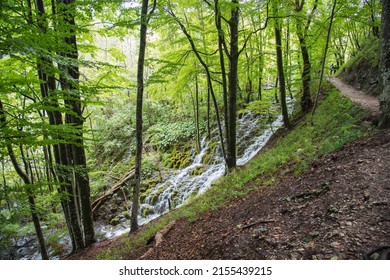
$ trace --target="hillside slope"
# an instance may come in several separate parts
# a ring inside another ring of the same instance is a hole
[[[291,175],[279,177],[275,187],[262,189],[215,212],[210,212],[195,221],[179,220],[166,236],[164,241],[153,249],[153,253],[148,255],[148,259],[361,259],[364,254],[375,248],[390,244],[390,217],[389,213],[390,175],[388,164],[390,157],[390,131],[382,131],[369,138],[361,140],[347,146],[340,151],[318,159],[314,162],[309,170],[297,177]]]
[[[379,70],[379,42],[377,38],[372,38],[367,41],[362,49],[355,54],[343,67],[338,75],[340,79],[357,89],[362,91],[369,95],[379,96],[380,92],[380,86],[379,79],[380,75]]]
[[[242,198],[233,200],[216,210],[210,210],[190,218],[178,218],[143,244],[134,246],[129,249],[128,244],[138,239],[141,232],[95,244],[90,248],[71,258],[75,259],[116,258],[125,259],[305,259],[361,259],[363,255],[378,247],[390,245],[390,216],[389,208],[390,186],[390,170],[388,164],[390,157],[390,131],[384,130],[353,143],[344,146],[341,150],[322,156],[311,162],[311,166],[299,175],[294,175],[292,163],[286,163],[278,168],[271,179],[260,176],[246,183],[245,188],[255,190]],[[360,125],[370,129],[370,122],[364,121]],[[333,118],[341,118],[347,112],[341,112],[340,116]],[[321,110],[329,114],[329,107]],[[337,126],[339,130],[345,130],[344,126]],[[333,96],[334,102],[338,102],[337,96]],[[370,115],[365,120],[373,120]],[[352,116],[346,114],[346,120]],[[337,143],[337,138],[331,138]]]

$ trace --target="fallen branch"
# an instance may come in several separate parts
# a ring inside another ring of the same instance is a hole
[[[95,216],[99,208],[112,197],[113,193],[114,194],[122,188],[125,184],[127,182],[133,178],[134,176],[134,169],[132,169],[112,186],[110,190],[106,191],[103,195],[94,201],[92,203],[92,211],[94,216]]]
[[[269,219],[271,220],[259,220],[251,223],[247,225],[241,227],[241,229],[244,229],[249,228],[255,225],[263,223],[271,223],[276,221],[273,219]]]
[[[314,191],[310,192],[308,192],[300,194],[290,197],[290,200],[301,199],[305,200],[317,197],[329,191],[330,188],[328,183],[324,183],[321,188],[318,189]]]
[[[155,242],[155,245],[152,247],[144,254],[139,258],[142,259],[140,260],[149,258],[152,253],[153,253],[155,247],[156,248],[161,242],[162,244],[163,240],[165,237],[170,231],[174,226],[176,224],[176,220],[174,220],[167,225],[160,231],[156,234],[154,238]]]

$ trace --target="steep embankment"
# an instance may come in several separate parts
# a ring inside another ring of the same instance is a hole
[[[357,90],[361,90],[367,94],[370,95],[378,96],[380,92],[380,86],[379,79],[380,75],[379,70],[379,43],[377,38],[372,38],[366,42],[360,51],[357,52],[343,67],[338,75],[338,77],[346,83],[352,86]]]
[[[389,214],[390,174],[388,164],[390,157],[390,131],[382,131],[359,141],[345,146],[337,152],[329,152],[343,146],[345,142],[358,138],[362,131],[371,130],[370,125],[359,111],[332,91],[328,99],[322,101],[315,117],[316,127],[309,126],[309,121],[304,121],[292,131],[271,144],[268,150],[264,152],[246,167],[221,182],[204,197],[194,202],[194,206],[184,207],[142,229],[138,233],[97,244],[73,258],[80,259],[88,258],[117,259],[127,258],[160,259],[341,259],[360,259],[364,254],[377,247],[390,244],[390,218]],[[225,193],[236,193],[239,198],[226,200],[222,199]],[[168,222],[170,227],[165,227],[158,235],[154,234]],[[302,168],[306,171],[297,175],[293,174]],[[326,154],[315,159],[316,154]],[[188,214],[191,210],[196,213]]]
[[[390,218],[389,214],[390,178],[388,163],[390,156],[390,131],[381,131],[370,137],[346,146],[340,151],[321,157],[313,162],[310,169],[299,176],[278,176],[278,182],[274,187],[262,189],[217,211],[208,213],[195,221],[180,220],[161,243],[148,253],[147,259],[359,259],[363,257],[377,257],[377,255],[366,256],[373,249],[390,244]],[[338,87],[345,90],[344,94],[377,114],[378,106],[377,101],[352,90],[338,80],[334,80]]]
[[[148,259],[360,259],[366,253],[377,247],[390,244],[390,218],[389,213],[390,181],[389,169],[387,164],[390,158],[390,131],[382,131],[371,137],[349,145],[340,151],[320,158],[314,162],[309,170],[299,176],[278,177],[278,183],[273,187],[262,189],[217,211],[208,213],[195,221],[180,220],[148,257]]]

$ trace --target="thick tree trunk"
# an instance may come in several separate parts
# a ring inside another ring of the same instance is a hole
[[[72,179],[71,173],[69,167],[71,163],[71,154],[68,145],[63,143],[53,145],[54,155],[57,166],[56,169],[58,177],[60,183],[61,203],[71,238],[73,251],[76,251],[84,247],[82,234],[81,233],[80,224],[78,223],[76,209],[73,198]],[[46,110],[49,120],[49,125],[63,125],[62,113],[55,108],[59,108],[58,98],[55,94],[56,88],[56,81],[53,72],[55,74],[53,62],[44,57],[38,57],[38,63],[37,67],[38,71],[38,76],[41,82],[40,86],[43,103],[49,107],[54,108],[53,110]],[[35,6],[37,11],[38,25],[42,33],[46,35],[47,23],[43,0],[35,0]],[[62,143],[61,135],[52,134],[53,139],[58,139]],[[55,8],[53,5],[53,15],[55,15]],[[51,74],[46,74],[47,68]]]
[[[311,66],[309,54],[304,36],[301,34],[298,35],[299,39],[301,52],[303,64],[302,77],[301,75],[302,81],[302,95],[300,105],[301,103],[301,108],[302,112],[308,112],[312,106],[312,100],[310,91],[311,73]]]
[[[390,0],[383,0],[382,21],[381,47],[380,62],[382,77],[382,92],[379,99],[380,100],[381,116],[380,114],[379,126],[382,128],[390,128]]]
[[[238,40],[239,8],[238,9],[239,0],[232,0],[231,17],[229,21],[230,33],[230,43],[229,66],[229,72],[228,76],[229,80],[228,105],[228,115],[229,129],[228,144],[226,156],[226,161],[228,169],[233,169],[236,165],[236,120],[238,80],[238,57],[239,59]]]
[[[224,42],[225,40],[221,22],[221,13],[219,7],[219,0],[214,0],[215,23],[218,34],[218,47],[219,59],[221,71],[222,85],[223,93],[223,97],[224,107],[223,105],[224,113],[225,136],[227,143],[227,149],[229,149],[229,133],[230,126],[229,128],[228,105],[228,83],[226,75],[226,71],[224,53]],[[224,143],[221,144],[224,145]]]
[[[78,56],[77,41],[75,31],[76,29],[74,0],[62,0],[59,10],[59,22],[68,26],[69,32],[63,39],[65,44],[69,47],[66,51],[60,54],[64,57],[70,58],[76,62],[71,65],[61,65],[62,74],[60,78],[62,91],[64,91],[65,103],[72,112],[65,115],[65,122],[74,128],[73,137],[74,144],[68,145],[68,154],[71,160],[69,163],[74,167],[74,189],[67,185],[67,190],[74,195],[74,199],[69,200],[69,208],[76,241],[78,249],[88,246],[95,242],[95,238],[90,197],[90,188],[88,176],[83,138],[83,129],[84,119],[82,113],[82,103],[78,87],[79,75],[79,68],[77,64]],[[81,213],[73,210],[79,207]]]

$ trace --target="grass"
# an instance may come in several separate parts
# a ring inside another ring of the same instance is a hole
[[[361,125],[363,119],[367,116],[368,112],[353,104],[347,99],[340,96],[336,89],[330,88],[325,99],[321,100],[314,116],[314,125],[310,125],[310,116],[300,121],[292,131],[280,138],[269,148],[250,161],[245,167],[236,169],[215,183],[206,193],[191,200],[185,205],[142,227],[136,236],[124,239],[119,248],[111,248],[99,254],[97,259],[122,259],[132,255],[134,251],[143,249],[148,239],[159,231],[171,221],[183,218],[194,220],[207,211],[212,211],[224,206],[234,199],[244,197],[255,189],[273,185],[280,170],[292,172],[297,175],[307,169],[315,159],[322,155],[337,151],[347,143],[352,142],[368,134],[370,129]]]

